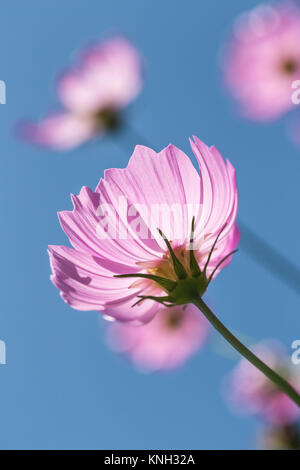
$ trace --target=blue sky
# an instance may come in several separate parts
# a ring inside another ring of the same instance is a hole
[[[136,372],[127,361],[109,351],[104,340],[105,325],[96,312],[78,312],[64,304],[49,280],[50,271],[46,249],[48,244],[63,244],[68,241],[58,225],[56,211],[71,208],[69,193],[78,193],[83,184],[95,188],[106,167],[125,167],[133,147],[131,142],[104,140],[69,153],[54,153],[29,146],[16,139],[13,130],[16,122],[25,117],[38,117],[58,105],[54,85],[55,76],[71,61],[74,52],[84,44],[114,32],[123,33],[136,43],[145,58],[145,87],[140,97],[129,111],[131,125],[157,148],[162,148],[171,142],[191,154],[187,138],[194,133],[208,144],[214,144],[236,166],[240,197],[240,217],[296,265],[300,266],[299,174],[300,170],[300,151],[291,146],[285,135],[285,119],[265,126],[239,119],[222,87],[216,59],[220,46],[235,16],[259,2],[247,0],[175,2],[171,0],[161,2],[145,0],[75,1],[3,0],[0,36],[1,52],[1,77],[7,84],[7,104],[0,107],[1,258],[0,337],[7,345],[7,365],[0,365],[0,449],[23,449],[102,449],[243,449],[253,447],[259,421],[233,415],[222,398],[222,381],[236,363],[226,349],[224,354],[217,353],[223,347],[216,338],[183,367],[171,373],[146,375]],[[299,338],[299,296],[251,260],[240,250],[229,268],[223,271],[210,288],[207,298],[222,320],[230,327],[255,340],[278,338],[289,351],[292,341]]]

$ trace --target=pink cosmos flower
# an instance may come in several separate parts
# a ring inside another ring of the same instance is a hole
[[[230,402],[233,406],[239,410],[245,410],[253,414],[257,414],[263,416],[268,422],[278,425],[284,425],[295,421],[299,416],[299,408],[288,396],[279,389],[270,381],[261,372],[245,359],[242,359],[232,375],[228,394]],[[254,349],[256,354],[270,367],[286,379],[296,390],[300,390],[300,376],[297,372],[294,366],[289,365],[281,349],[277,344],[271,346],[266,344],[259,344]]]
[[[231,92],[239,103],[243,114],[248,118],[265,121],[278,118],[293,107],[292,98],[292,84],[294,80],[299,79],[300,69],[300,11],[293,3],[286,1],[281,4],[270,6],[261,5],[241,16],[236,23],[234,36],[230,42],[224,60],[224,79]]]
[[[191,304],[185,307],[181,306],[169,307],[160,307],[154,319],[145,325],[139,326],[132,326],[131,324],[118,322],[111,324],[108,330],[108,337],[109,343],[115,351],[125,353],[139,369],[143,369],[147,371],[162,370],[173,369],[181,365],[203,345],[208,333],[208,323],[203,315],[199,315],[198,309]]]
[[[215,147],[208,147],[195,137],[191,144],[200,168],[200,176],[188,157],[179,149],[170,145],[158,154],[148,147],[136,146],[127,168],[106,170],[95,191],[84,186],[78,196],[72,195],[74,210],[59,213],[60,224],[74,247],[60,246],[50,246],[49,251],[52,270],[51,280],[61,292],[62,298],[76,310],[98,310],[118,320],[127,321],[146,322],[153,318],[159,308],[159,304],[149,297],[133,307],[139,296],[151,297],[164,295],[169,285],[173,285],[176,278],[172,258],[164,240],[156,228],[162,229],[167,239],[171,241],[172,248],[189,273],[191,223],[194,219],[194,255],[201,269],[206,266],[206,274],[211,280],[231,259],[230,252],[235,248],[239,240],[239,233],[235,223],[238,199],[234,168],[229,161],[225,162]],[[163,287],[151,278],[155,276],[168,280]],[[136,279],[113,277],[116,275],[131,275]]]
[[[64,150],[73,148],[94,137],[116,128],[119,124],[119,112],[135,98],[140,91],[142,82],[141,73],[141,61],[137,51],[129,41],[120,37],[115,37],[93,46],[85,51],[77,67],[68,70],[60,79],[58,83],[58,94],[65,109],[46,118],[38,123],[25,123],[20,126],[21,136],[36,144],[40,144],[58,150]]]

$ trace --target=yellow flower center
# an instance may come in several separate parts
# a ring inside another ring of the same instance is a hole
[[[172,260],[169,252],[166,252],[156,266],[147,270],[149,274],[152,274],[166,278],[176,281],[177,278],[174,269]],[[185,268],[189,274],[189,266],[190,252],[184,247],[178,247],[174,249],[174,253]]]

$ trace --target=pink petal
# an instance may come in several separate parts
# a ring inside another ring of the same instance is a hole
[[[108,335],[109,342],[113,349],[127,354],[132,361],[140,368],[151,370],[165,370],[174,368],[181,365],[203,345],[208,333],[208,324],[205,319],[194,306],[190,305],[185,308],[181,307],[176,307],[168,308],[160,307],[154,319],[145,325],[141,326],[131,326],[127,324],[114,323],[109,326]],[[180,315],[182,319],[178,326],[170,327],[167,322],[168,315],[174,315],[174,313]]]
[[[64,105],[70,110],[81,113],[92,112],[96,112],[106,107],[117,109],[124,107],[139,94],[141,86],[141,69],[140,58],[137,51],[131,43],[125,39],[117,37],[106,41],[87,50],[81,62],[77,68],[69,71],[62,76],[59,82],[58,87],[59,94]]]
[[[184,153],[173,145],[169,145],[166,149],[157,154],[149,148],[137,145],[126,169],[111,169],[105,171],[105,179],[114,192],[119,192],[127,196],[130,201],[139,207],[139,212],[153,237],[161,248],[165,251],[165,245],[157,230],[157,226],[163,231],[168,239],[179,245],[187,241],[190,233],[192,217],[195,216],[197,221],[201,209],[200,204],[200,178],[191,161]],[[169,209],[173,207],[175,212]]]
[[[291,83],[299,77],[300,63],[300,11],[293,3],[284,2],[283,4],[272,7],[257,7],[243,16],[243,20],[238,23],[235,36],[230,42],[224,62],[224,80],[230,91],[240,105],[243,114],[251,119],[264,120],[276,119],[292,108],[291,94]],[[295,70],[286,74],[282,69],[284,62],[291,60],[298,65]]]
[[[103,314],[112,317],[120,322],[126,322],[125,324],[141,325],[147,323],[152,320],[158,311],[159,305],[157,302],[150,300],[145,300],[141,303],[133,307],[132,307],[138,299],[136,292],[131,295],[126,299],[121,299],[120,301],[112,302],[108,302],[105,307],[102,311]]]
[[[77,250],[62,246],[49,246],[49,254],[52,273],[51,279],[53,283],[61,292],[62,298],[72,307],[79,310],[100,310],[105,314],[112,315],[119,320],[125,321],[138,320],[142,322],[147,321],[154,315],[159,305],[151,301],[146,301],[132,309],[132,305],[136,302],[136,296],[140,293],[139,289],[129,287],[132,283],[132,279],[122,278],[114,278],[114,274],[124,274],[127,272],[124,266],[95,256],[91,256]]]
[[[234,169],[229,161],[225,162],[220,154],[215,147],[209,148],[195,136],[191,143],[192,149],[198,161],[201,175],[202,207],[201,218],[196,225],[195,240],[205,236],[205,240],[202,246],[203,252],[209,250],[220,231],[225,226],[219,239],[216,249],[213,253],[211,267],[215,264],[222,258],[235,248],[239,240],[239,235],[235,222],[238,206],[238,195]]]
[[[119,227],[118,223],[120,214],[118,201],[109,199],[104,190],[95,192],[84,186],[78,196],[72,196],[74,207],[74,211],[65,211],[59,213],[59,218],[63,229],[69,238],[73,246],[77,249],[88,252],[93,255],[97,255],[123,263],[132,269],[136,269],[136,263],[139,261],[144,261],[151,258],[158,253],[149,251],[147,246],[135,238],[128,237],[124,239],[119,238],[121,235],[118,230],[113,235],[108,235],[105,239],[105,234],[100,230],[102,226],[100,222],[99,207],[105,209],[108,215],[107,218],[112,228]]]
[[[81,118],[71,114],[57,114],[46,118],[38,123],[24,123],[19,128],[21,137],[33,143],[58,150],[66,150],[74,148],[83,143],[95,135],[96,132],[93,120]]]

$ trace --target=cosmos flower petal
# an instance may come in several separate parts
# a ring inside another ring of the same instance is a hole
[[[130,296],[121,300],[112,302],[108,302],[102,310],[102,313],[111,317],[115,319],[119,322],[123,322],[131,324],[135,326],[147,323],[153,319],[157,312],[159,307],[158,303],[152,300],[146,300],[136,306],[132,307],[136,302],[137,298],[135,293],[130,292]]]
[[[77,67],[72,70],[65,72],[61,77],[58,84],[58,89],[61,100],[65,107],[75,113],[97,112],[97,110],[108,108],[118,109],[127,105],[130,101],[134,99],[141,89],[141,60],[134,46],[125,38],[115,37],[100,44],[89,47],[84,53],[81,61]]]
[[[104,211],[107,206],[113,207],[112,214],[118,213],[118,230],[119,238],[118,243],[131,253],[135,258],[140,258],[141,261],[162,255],[161,250],[155,239],[151,235],[147,222],[144,218],[144,208],[149,207],[144,205],[141,206],[128,197],[128,186],[124,186],[124,188],[120,188],[107,180],[107,171],[105,171],[105,180],[101,179],[95,191],[100,195],[100,200],[104,205]],[[126,237],[121,235],[126,233]]]
[[[35,144],[57,150],[67,150],[72,149],[83,143],[91,138],[95,135],[95,128],[93,122],[88,119],[84,119],[69,113],[60,113],[48,117],[36,123],[25,122],[19,125],[19,133],[22,138]]]
[[[156,313],[158,306],[155,302],[148,300],[142,304],[132,308],[140,291],[138,288],[131,288],[131,280],[115,278],[112,283],[112,275],[124,273],[124,267],[115,263],[110,263],[105,260],[91,256],[68,247],[60,246],[49,246],[49,253],[52,272],[51,279],[54,285],[60,290],[63,300],[75,309],[86,311],[91,310],[101,310],[103,314],[111,316],[121,321],[130,321],[143,323],[149,321]]]
[[[189,235],[193,215],[198,221],[200,209],[200,179],[189,158],[180,150],[171,144],[166,149],[157,154],[152,150],[143,146],[136,146],[135,150],[126,169],[114,169],[106,170],[105,179],[110,185],[113,190],[123,189],[129,198],[141,207],[141,215],[145,221],[149,222],[149,229],[153,237],[161,248],[165,248],[164,243],[157,231],[157,226],[164,232],[167,238],[174,240],[179,244],[183,243]],[[149,213],[154,214],[156,208],[162,212],[157,212],[156,225],[149,220]],[[180,230],[174,235],[170,229],[169,221]]]
[[[111,347],[115,350],[126,354],[133,363],[140,369],[144,369],[149,371],[173,369],[181,365],[198,350],[202,347],[205,342],[209,329],[207,321],[205,319],[194,306],[190,305],[185,308],[179,306],[170,308],[160,307],[156,313],[155,319],[143,326],[133,326],[126,324],[115,323],[110,325],[108,331],[108,340]]]
[[[119,233],[119,220],[120,212],[117,199],[111,200],[104,190],[103,184],[101,184],[102,191],[93,192],[89,187],[83,187],[78,196],[72,196],[74,207],[73,211],[64,211],[59,213],[59,217],[61,225],[68,237],[74,248],[117,261],[119,261],[134,268],[137,262],[152,258],[157,252],[148,252],[146,245],[138,242],[138,237],[131,238],[124,234],[124,238],[119,238],[123,235]],[[106,217],[105,219],[114,232],[107,235],[103,233],[100,213],[99,208],[106,211]],[[123,222],[121,229],[126,229]]]
[[[84,310],[101,309],[106,302],[118,300],[123,297],[125,298],[138,293],[138,289],[133,289],[129,293],[128,288],[131,282],[127,279],[117,279],[113,284],[111,280],[112,275],[125,272],[123,266],[116,263],[109,264],[104,260],[86,254],[68,247],[60,246],[49,246],[49,252],[51,267],[53,272],[52,281],[59,289],[64,291],[65,299],[70,305],[75,306],[75,302],[78,301],[80,306],[75,307]],[[82,304],[86,304],[86,308],[82,308]],[[105,303],[103,300],[105,296]]]
[[[195,239],[200,234],[208,235],[206,239],[206,245],[211,244],[211,240],[215,239],[221,228],[226,225],[220,237],[220,242],[225,238],[231,230],[235,220],[238,206],[238,197],[234,170],[232,166],[228,161],[226,164],[220,154],[215,147],[208,147],[196,137],[191,142],[192,149],[198,161],[201,176],[202,196],[202,213],[200,221],[196,224]]]
[[[259,6],[241,16],[236,22],[234,34],[228,44],[223,59],[223,68],[224,80],[228,88],[240,106],[241,113],[247,118],[266,121],[278,118],[292,108],[291,91],[291,83],[299,78],[300,64],[300,9],[291,2],[284,1],[273,6]]]

